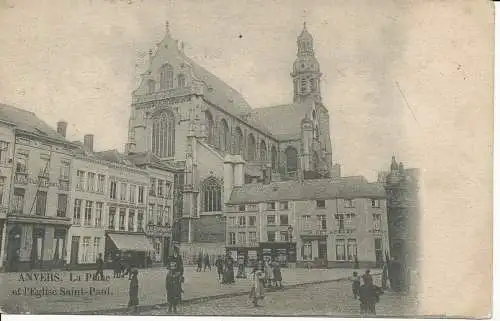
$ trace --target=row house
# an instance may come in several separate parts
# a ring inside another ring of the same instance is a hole
[[[170,169],[158,164],[146,155],[135,154],[125,155],[113,150],[98,152],[93,152],[93,135],[85,135],[82,149],[75,156],[72,168],[72,177],[76,177],[72,186],[72,198],[70,202],[70,213],[72,213],[71,244],[66,263],[73,265],[93,265],[100,253],[109,263],[120,254],[124,260],[134,260],[135,264],[146,265],[149,256],[151,263],[163,263],[168,258],[171,239],[171,215],[173,174]]]
[[[158,263],[166,264],[170,250],[173,245],[173,236],[172,229],[175,224],[174,219],[173,201],[175,168],[166,165],[159,162],[152,153],[147,152],[143,153],[131,153],[125,158],[137,167],[145,171],[149,174],[149,186],[147,194],[147,216],[145,231],[149,241],[153,245],[154,251],[152,258],[153,264]]]
[[[226,249],[232,252],[235,257],[243,257],[249,261],[253,261],[259,258],[267,258],[277,260],[284,264],[288,262],[333,267],[351,266],[353,261],[357,259],[361,266],[379,266],[385,259],[384,255],[388,249],[387,212],[384,188],[379,184],[367,182],[363,177],[346,177],[334,180],[326,179],[274,182],[267,184],[246,184],[233,187],[226,206],[227,240]]]
[[[14,166],[13,166],[15,134],[14,129],[16,124],[0,118],[0,271],[3,267],[6,256],[6,247],[7,235],[6,231],[7,223],[7,217],[9,206],[10,189]],[[4,106],[0,104],[0,111],[3,111]]]
[[[171,242],[173,169],[161,165],[153,158],[138,154],[123,155],[115,151],[94,152],[93,147],[93,135],[85,135],[83,144],[79,142],[69,142],[66,138],[67,122],[57,122],[57,130],[53,129],[30,112],[13,107],[0,104],[0,265],[8,271],[70,267],[93,268],[100,253],[108,262],[118,255],[139,265],[147,264],[149,256],[153,262],[165,262],[168,256]]]
[[[42,121],[33,113],[6,105],[0,105],[0,120],[10,123],[7,127],[12,144],[7,147],[7,156],[10,171],[2,169],[2,176],[10,173],[10,178],[5,177],[4,182],[10,184],[4,186],[3,191],[4,195],[8,193],[6,205],[8,206],[5,227],[2,231],[2,251],[1,256],[3,263],[8,270],[18,270],[43,269],[63,266],[66,247],[71,220],[67,215],[67,209],[69,189],[71,179],[69,172],[72,156],[72,151],[78,146],[66,140],[60,132],[53,129]]]

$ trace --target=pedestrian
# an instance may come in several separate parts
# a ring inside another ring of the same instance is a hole
[[[282,288],[282,276],[280,264],[279,262],[275,262],[273,268],[273,276],[274,286],[277,288]]]
[[[382,279],[381,283],[382,287],[383,290],[387,289],[388,271],[388,266],[386,262],[383,264],[382,275]]]
[[[367,283],[368,282],[373,285],[373,279],[370,273],[370,271],[368,268],[365,272],[365,273],[362,278],[363,278],[363,282],[365,282],[365,278]]]
[[[205,254],[204,259],[204,270],[205,272],[208,266],[209,271],[211,271],[210,258],[208,254],[209,253]]]
[[[130,273],[131,273],[129,291],[129,299],[128,308],[132,307],[134,313],[137,312],[137,307],[139,303],[138,295],[139,291],[138,276],[138,270],[136,269],[132,269]]]
[[[95,276],[95,279],[101,278],[99,279],[104,280],[104,276],[103,271],[104,262],[102,258],[102,253],[99,253],[99,255],[96,261],[97,269]]]
[[[267,287],[272,287],[273,277],[274,276],[273,269],[271,265],[269,258],[265,263],[264,266],[265,282]]]
[[[215,265],[217,269],[218,277],[218,278],[220,281],[223,276],[224,264],[224,262],[221,256],[218,256],[217,260],[215,261]]]
[[[113,262],[114,278],[120,278],[121,276],[121,268],[120,257],[118,254],[114,257]]]
[[[355,299],[357,299],[359,295],[359,291],[361,286],[361,279],[359,275],[358,276],[358,272],[354,271],[352,277],[350,277],[350,279],[352,283],[352,290],[354,298]]]
[[[201,272],[202,268],[202,264],[203,258],[202,254],[200,253],[197,259],[197,267],[196,272]]]
[[[264,298],[264,294],[265,288],[264,284],[265,280],[265,275],[263,270],[264,268],[262,262],[259,262],[258,266],[253,269],[252,274],[253,280],[252,285],[249,296],[253,303],[254,307],[260,306],[258,304],[259,300],[263,300]]]
[[[357,255],[355,255],[354,258],[354,269],[359,269],[359,261]]]
[[[165,287],[166,285],[168,313],[169,312],[177,313],[177,308],[180,304],[182,300],[182,291],[183,293],[181,282],[182,284],[182,277],[179,271],[175,260],[170,261],[169,270],[167,273]]]
[[[369,273],[368,269],[367,272],[363,275],[362,280],[363,278],[363,284],[360,288],[359,292],[360,308],[360,312],[362,316],[376,316],[376,303],[378,303],[380,295],[383,293],[380,288],[373,284],[373,279]]]
[[[225,277],[225,282],[223,283],[231,284],[235,283],[234,268],[234,260],[229,252],[228,252],[226,256],[225,263],[225,273],[224,271]]]
[[[246,278],[245,263],[245,259],[244,257],[240,257],[239,259],[238,257],[238,267],[237,278]]]

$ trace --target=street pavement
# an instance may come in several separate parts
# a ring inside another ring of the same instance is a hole
[[[347,317],[360,316],[360,310],[359,301],[353,298],[350,281],[339,281],[298,287],[277,292],[266,293],[264,301],[258,307],[254,307],[246,295],[213,300],[197,304],[184,304],[180,309],[178,314],[182,315],[253,316],[265,315],[270,316],[324,316]],[[415,317],[417,313],[416,297],[402,296],[388,290],[381,296],[376,308],[377,316],[394,317]],[[143,315],[168,315],[167,308],[163,308],[140,312]],[[374,281],[380,285],[380,279]]]
[[[34,281],[20,280],[20,273],[0,273],[0,304],[5,312],[18,313],[73,313],[95,311],[105,313],[110,310],[123,309],[127,308],[129,283],[128,278],[114,279],[112,270],[106,270],[105,275],[111,279],[104,281],[85,280],[86,273],[90,273],[93,271],[58,271],[61,281]],[[237,279],[236,284],[230,285],[221,284],[218,280],[215,270],[204,272],[195,272],[195,267],[186,267],[183,300],[193,302],[216,296],[225,296],[246,293],[250,287],[250,279]],[[139,271],[139,301],[141,307],[165,304],[165,281],[166,271],[163,267]],[[288,286],[346,278],[352,274],[353,269],[283,269],[283,286]],[[103,291],[99,293],[89,294],[90,288]],[[83,279],[70,281],[70,273],[73,279],[79,276]],[[373,269],[373,273],[380,272]],[[83,289],[82,293],[77,292]],[[24,292],[28,288],[28,293]]]

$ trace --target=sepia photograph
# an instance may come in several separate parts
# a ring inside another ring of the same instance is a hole
[[[0,1],[0,221],[0,309],[7,314],[186,316],[421,317],[484,317],[491,314],[492,181],[491,156],[493,97],[493,4],[486,1],[477,6],[469,1],[254,1],[62,0]],[[465,199],[459,214],[450,199],[464,198],[465,188],[474,188],[480,197],[471,196],[481,209],[462,241],[460,224],[475,211]],[[462,279],[472,266],[460,263],[473,248],[470,259],[482,264],[464,283],[460,299],[451,298],[458,290],[448,282]],[[476,242],[463,247],[468,236]],[[474,169],[474,178],[462,175]]]

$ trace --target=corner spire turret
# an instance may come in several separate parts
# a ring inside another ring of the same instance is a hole
[[[167,35],[170,35],[170,31],[169,22],[168,19],[165,23],[165,31]]]

